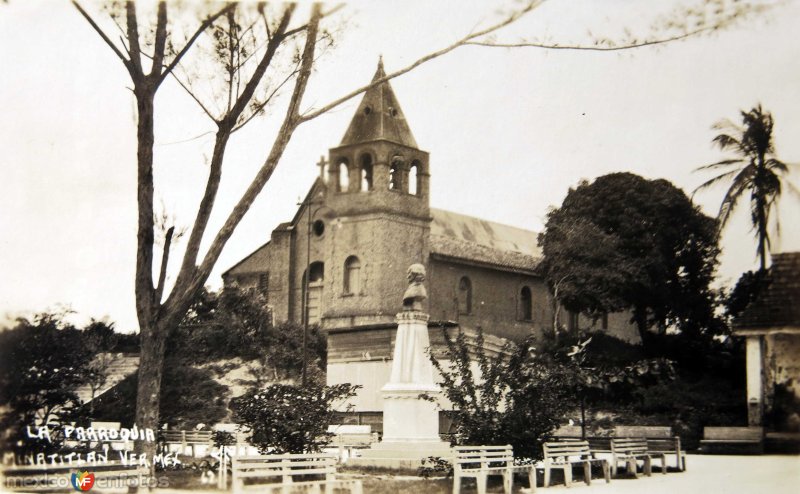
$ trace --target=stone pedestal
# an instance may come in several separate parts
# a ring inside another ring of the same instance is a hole
[[[417,310],[400,312],[396,319],[398,324],[390,380],[382,389],[383,401],[383,437],[382,442],[363,452],[361,457],[352,459],[359,464],[395,468],[417,468],[422,459],[429,456],[451,457],[452,453],[449,443],[440,440],[438,433],[439,429],[438,410],[436,404],[423,397],[435,398],[441,392],[433,379],[433,368],[426,352],[430,345],[427,324],[429,315]]]

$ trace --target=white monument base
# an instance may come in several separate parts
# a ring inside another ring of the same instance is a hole
[[[400,469],[416,469],[421,465],[423,459],[432,456],[450,458],[453,454],[449,443],[441,440],[439,436],[439,414],[437,406],[432,400],[440,393],[440,389],[433,381],[432,367],[425,353],[429,344],[426,314],[414,311],[401,313],[397,315],[398,328],[391,380],[382,388],[383,414],[383,441],[362,452],[360,457],[351,458],[352,464]]]

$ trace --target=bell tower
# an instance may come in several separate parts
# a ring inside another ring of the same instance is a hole
[[[398,304],[397,296],[403,293],[406,267],[416,263],[427,263],[429,251],[429,232],[431,219],[429,201],[429,154],[419,148],[392,88],[387,80],[366,90],[339,145],[329,150],[328,166],[320,167],[320,179],[326,183],[325,205],[336,213],[338,224],[326,264],[330,282],[326,279],[326,310],[322,318],[323,327],[327,329],[393,323]],[[381,59],[371,82],[378,81],[386,76]]]

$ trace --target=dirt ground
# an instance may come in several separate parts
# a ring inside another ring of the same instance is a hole
[[[568,492],[559,478],[557,484],[546,489],[539,487],[538,492],[565,492],[595,494],[624,494],[628,493],[669,494],[796,494],[800,493],[800,456],[781,455],[749,456],[689,455],[687,459],[687,472],[670,471],[664,476],[657,467],[651,477],[641,476],[637,479],[626,476],[615,478],[608,484],[600,477],[595,477],[590,487],[576,479]],[[408,476],[396,477],[379,475],[363,478],[364,494],[374,493],[389,494],[401,493],[426,494],[445,494],[453,491],[451,479],[425,480]],[[218,494],[224,491],[211,490],[155,489],[157,494],[178,494],[197,493]],[[490,483],[489,493],[502,492],[500,481]],[[467,482],[461,492],[466,493],[476,493],[474,482]],[[529,488],[515,484],[514,493],[530,492]],[[670,457],[667,464],[674,462],[674,458]],[[538,478],[541,484],[541,471]]]

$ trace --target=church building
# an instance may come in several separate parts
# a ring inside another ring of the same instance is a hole
[[[541,258],[536,232],[430,207],[430,182],[435,173],[429,153],[420,149],[389,82],[384,82],[366,91],[339,145],[330,149],[327,159],[320,160],[319,175],[293,218],[272,231],[269,241],[223,274],[224,283],[259,289],[268,301],[274,320],[318,324],[328,339],[327,383],[331,384],[347,382],[364,386],[354,401],[356,412],[381,416],[380,388],[388,381],[396,328],[395,315],[400,311],[408,267],[416,262],[426,266],[428,295],[426,311],[430,314],[431,341],[435,344],[440,326],[474,330],[480,327],[488,335],[517,341],[552,327],[552,304],[546,285],[536,268]],[[568,326],[595,327],[629,340],[639,337],[627,314],[612,314],[596,322],[573,314],[565,318]],[[372,81],[386,76],[381,62]]]

